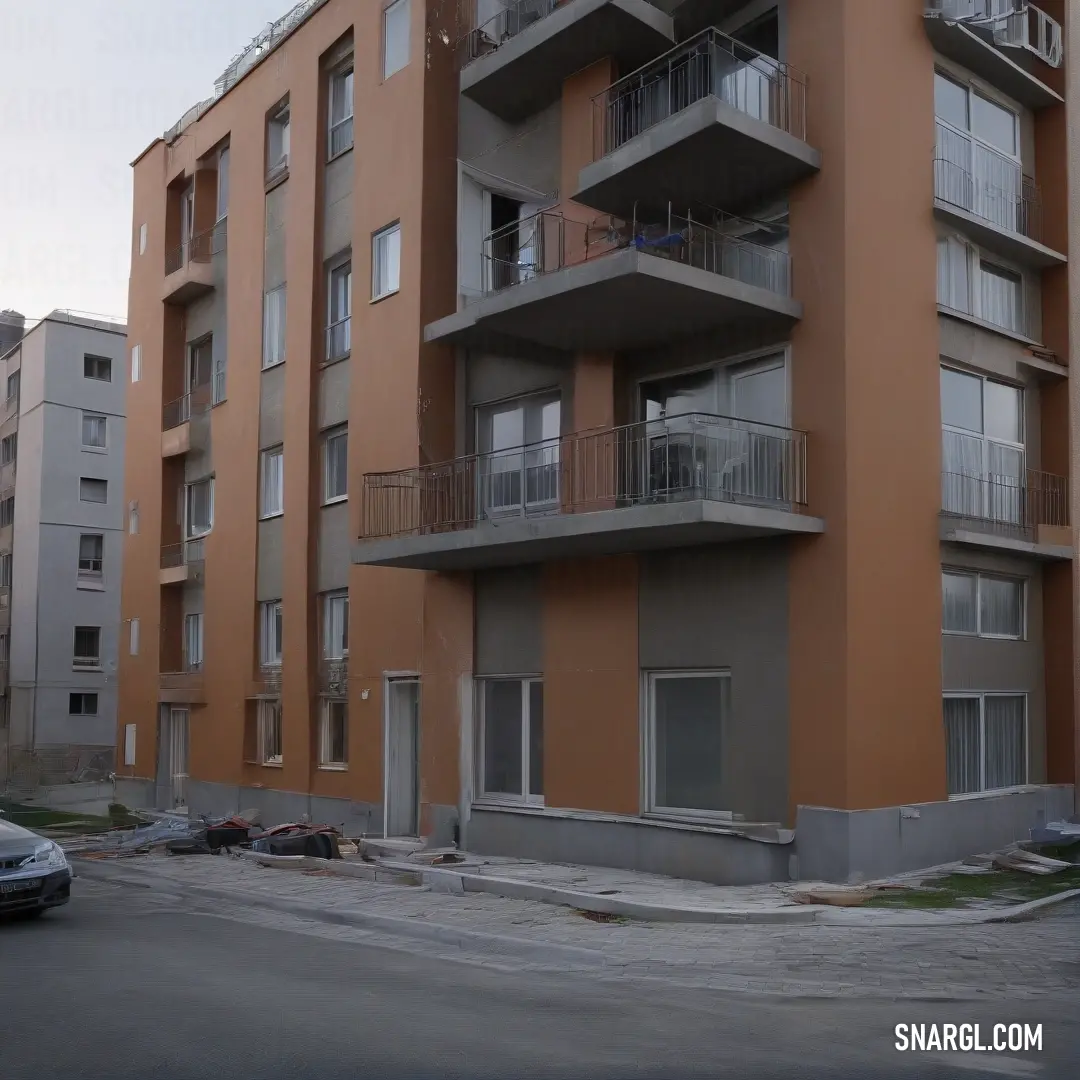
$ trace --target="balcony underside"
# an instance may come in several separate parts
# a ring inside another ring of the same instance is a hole
[[[354,548],[354,563],[439,571],[467,570],[584,557],[684,547],[794,534],[813,534],[825,531],[822,519],[783,510],[739,503],[697,499],[588,512],[506,519],[469,528],[395,538],[362,541]]]
[[[752,325],[786,329],[802,315],[801,303],[765,289],[635,249],[625,249],[523,282],[481,300],[425,327],[425,340],[449,342],[479,348],[496,342],[516,339],[567,351],[602,349],[623,350],[649,346],[679,337],[735,325]]]
[[[176,304],[188,304],[214,289],[214,271],[211,261],[192,261],[185,262],[183,267],[168,275],[165,280],[162,296],[163,301]]]
[[[190,451],[192,445],[191,440],[191,425],[189,420],[177,426],[169,429],[162,431],[161,452],[163,458],[181,455]]]
[[[1040,62],[1033,52],[1018,47],[1009,49],[1007,54],[961,24],[934,17],[925,17],[924,22],[928,37],[938,52],[961,65],[1030,109],[1040,109],[1064,101],[1060,95],[1013,59],[1013,55],[1034,67],[1041,66],[1047,71],[1052,70]]]
[[[628,218],[666,213],[669,205],[676,207],[719,206],[735,212],[757,204],[820,169],[820,153],[805,142],[714,97],[706,97],[635,136],[604,157],[581,170],[575,201],[604,212]]]
[[[1053,526],[1013,527],[1005,523],[979,522],[943,513],[940,519],[940,538],[944,541],[973,547],[992,552],[1011,552],[1030,556],[1041,561],[1072,561],[1074,554],[1072,531],[1069,527]]]
[[[1064,264],[1067,260],[1066,256],[1037,241],[1010,230],[944,200],[935,198],[934,203],[934,215],[945,223],[961,230],[984,248],[1022,265],[1038,270],[1050,268]]]
[[[605,56],[613,56],[621,71],[630,71],[669,49],[674,42],[673,20],[646,0],[571,0],[490,52],[467,64],[460,72],[460,91],[472,100],[509,123],[524,120],[561,97],[563,80]]]

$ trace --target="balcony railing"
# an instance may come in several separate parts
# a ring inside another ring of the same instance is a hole
[[[1060,24],[1040,8],[1023,0],[926,0],[926,15],[963,24],[976,31],[983,31],[998,47],[1027,48],[1052,68],[1059,68],[1063,61],[1063,30]]]
[[[1037,526],[1070,527],[1070,516],[1067,478],[1040,471],[1028,470],[1022,475],[1010,476],[996,474],[988,476],[946,472],[942,474],[942,513],[960,519],[980,529],[1008,535],[1031,535]]]
[[[708,223],[669,214],[665,220],[656,222],[624,221],[611,217],[598,218],[590,223],[569,219],[559,213],[544,211],[490,233],[483,242],[483,296],[488,296],[540,276],[551,273],[618,251],[630,248],[744,282],[789,297],[791,289],[790,257],[786,251],[787,225],[755,221],[719,213]],[[779,246],[769,246],[750,237],[769,240]]]
[[[462,66],[496,49],[528,27],[551,14],[558,7],[559,0],[513,0],[495,15],[465,33],[459,42],[459,58]]]
[[[187,241],[166,253],[165,266],[166,276],[179,271],[190,262],[207,262],[215,255],[225,252],[227,244],[227,228],[224,219],[214,226],[193,236]]]
[[[471,455],[443,463],[387,473],[365,474],[362,529],[364,538],[381,538],[477,527],[481,522],[540,515],[577,513],[688,500],[738,502],[789,510],[806,504],[806,435],[802,432],[730,417],[699,413],[689,413],[592,432],[575,434],[496,452]]]
[[[159,672],[159,690],[179,691],[200,689],[203,684],[203,674],[200,665],[196,668],[175,672]]]
[[[163,410],[163,430],[167,431],[177,427],[191,420],[193,416],[201,415],[210,409],[211,401],[211,387],[208,383],[197,387],[178,398],[164,405]]]
[[[934,193],[936,198],[966,211],[1006,230],[1040,242],[1042,234],[1041,202],[1038,188],[1033,178],[1024,174],[1015,161],[939,122],[937,126],[936,149],[934,164]]]
[[[602,158],[637,136],[706,97],[714,97],[740,111],[806,141],[806,78],[801,72],[710,28],[671,50],[666,55],[619,80],[593,99],[593,160]]]
[[[326,358],[328,362],[338,360],[348,356],[351,350],[351,317],[347,316],[329,325],[326,331]]]
[[[203,537],[189,540],[184,543],[162,546],[160,564],[161,569],[171,569],[187,565],[198,565],[203,563],[205,558]]]
[[[324,658],[321,662],[319,673],[319,689],[322,694],[346,696],[348,685],[348,657],[332,659]]]

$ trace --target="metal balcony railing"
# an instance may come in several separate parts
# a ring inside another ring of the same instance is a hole
[[[167,252],[165,262],[165,272],[166,276],[179,271],[191,262],[207,262],[215,255],[225,252],[227,245],[227,219],[223,219],[210,228],[194,235],[188,240]]]
[[[326,333],[326,361],[334,361],[348,356],[351,350],[351,316],[347,316],[328,326]]]
[[[193,416],[200,415],[208,411],[211,405],[211,384],[207,383],[199,386],[163,406],[163,430],[167,431],[177,427],[191,420]]]
[[[928,16],[962,24],[989,37],[1000,48],[1027,48],[1052,68],[1059,68],[1063,61],[1064,47],[1062,26],[1044,11],[1025,0],[926,0],[925,12]]]
[[[321,662],[319,672],[319,689],[322,694],[346,696],[348,685],[348,657],[342,658],[324,658]]]
[[[589,222],[575,221],[555,212],[544,211],[494,231],[483,240],[482,296],[488,296],[540,276],[629,248],[728,277],[786,296],[791,292],[790,257],[786,250],[787,224],[769,223],[717,213],[709,223],[669,214],[664,221],[648,222],[602,217]]]
[[[202,564],[205,559],[204,538],[194,538],[183,543],[166,545],[161,548],[160,569],[170,569],[186,565],[195,566]]]
[[[572,434],[555,439],[394,472],[364,475],[361,535],[370,539],[472,528],[486,521],[520,517],[587,512],[693,499],[747,503],[791,510],[806,504],[806,433],[714,414],[689,413],[592,432]]]
[[[496,49],[528,27],[551,14],[558,7],[559,0],[512,0],[493,16],[466,32],[459,41],[459,61],[462,66]],[[476,0],[467,0],[473,10],[467,17],[469,24],[475,21]]]
[[[934,197],[1009,231],[1041,243],[1042,233],[1041,199],[1038,186],[1032,177],[1025,175],[1016,161],[938,121],[934,163]]]
[[[645,131],[704,98],[712,96],[746,114],[805,141],[806,135],[806,78],[800,71],[753,49],[711,27],[615,83],[593,99],[593,160],[602,158]]]
[[[1069,527],[1071,523],[1067,479],[1047,472],[1028,470],[1019,476],[981,475],[947,472],[942,473],[942,514],[960,519],[979,529],[1010,535],[1031,535],[1037,526]]]

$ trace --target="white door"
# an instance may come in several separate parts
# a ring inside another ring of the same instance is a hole
[[[736,427],[737,438],[727,471],[733,494],[777,502],[785,500],[790,442],[787,436],[787,380],[785,362],[780,358],[738,366],[732,370],[730,385],[732,415],[739,421]]]
[[[420,684],[417,678],[389,679],[386,685],[385,772],[384,836],[414,837],[419,835],[419,798]]]

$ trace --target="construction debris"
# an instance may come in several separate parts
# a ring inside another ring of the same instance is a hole
[[[1015,847],[993,855],[993,866],[998,869],[1019,871],[1039,875],[1048,875],[1075,868],[1074,864],[1066,861],[1051,858]]]

